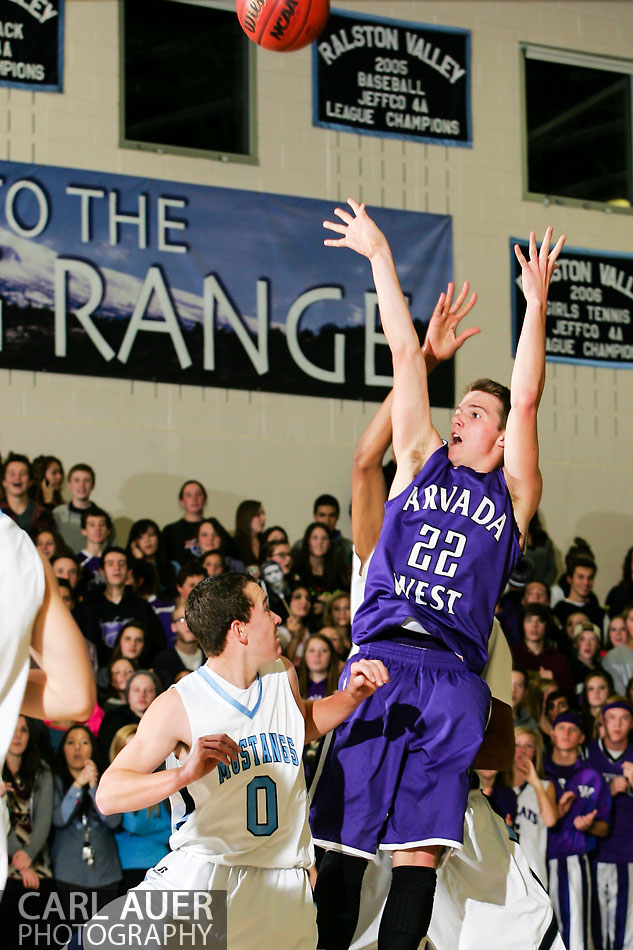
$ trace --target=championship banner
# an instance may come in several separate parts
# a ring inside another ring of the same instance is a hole
[[[349,250],[324,247],[323,240],[334,235],[322,228],[322,220],[333,218],[334,202],[153,180],[81,170],[0,162],[0,367],[350,399],[382,400],[392,383],[390,353],[381,329],[369,261]],[[370,211],[390,240],[403,288],[422,336],[439,294],[452,277],[452,222],[449,216],[377,208]],[[443,407],[453,406],[453,371],[451,363],[440,366],[429,379],[432,404]]]
[[[313,125],[369,135],[411,139],[421,142],[453,146],[472,147],[470,91],[470,31],[381,18],[344,11],[332,11],[325,29],[313,46]]]
[[[550,285],[546,326],[546,353],[548,361],[618,368],[633,368],[633,255],[565,247],[560,254]],[[524,255],[528,257],[528,243],[512,238],[510,243],[512,284],[511,289],[513,321],[513,354],[515,351],[525,312],[525,301],[521,286],[521,272],[513,250],[514,244],[518,243]]]
[[[63,82],[64,0],[0,0],[0,85],[40,91],[62,92]]]

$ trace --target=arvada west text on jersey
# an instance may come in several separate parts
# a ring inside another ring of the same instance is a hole
[[[424,626],[424,632],[442,639],[445,645],[464,659],[468,668],[480,673],[486,661],[490,621],[507,577],[519,552],[519,533],[502,469],[482,474],[463,466],[453,467],[447,459],[447,445],[443,444],[428,460],[411,484],[400,495],[386,502],[383,536],[389,538],[389,543],[379,543],[369,567],[365,600],[355,616],[355,643],[389,638],[389,630],[404,625],[412,613]]]

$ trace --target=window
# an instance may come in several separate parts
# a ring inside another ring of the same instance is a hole
[[[631,87],[633,76],[633,63],[561,50],[526,46],[524,50],[524,73],[527,159],[526,192],[541,196],[556,196],[575,204],[591,202],[630,206],[633,201]]]
[[[214,153],[216,157],[250,159],[254,155],[253,112],[251,105],[251,81],[254,47],[239,26],[234,5],[223,0],[122,0],[122,144],[133,147],[194,153]]]

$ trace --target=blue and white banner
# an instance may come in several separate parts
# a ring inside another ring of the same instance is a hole
[[[391,383],[391,359],[381,331],[369,261],[350,251],[323,247],[322,220],[333,217],[333,202],[120,176],[91,171],[0,162],[0,367],[333,397],[380,400]],[[438,296],[452,277],[452,224],[449,216],[372,208],[372,213],[390,240],[402,284],[422,334]],[[448,364],[431,376],[432,404],[449,407],[453,405],[453,370]]]

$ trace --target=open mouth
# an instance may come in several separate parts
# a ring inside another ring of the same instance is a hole
[[[451,436],[451,445],[460,444],[461,444],[462,440],[461,439],[457,433],[453,433]]]

